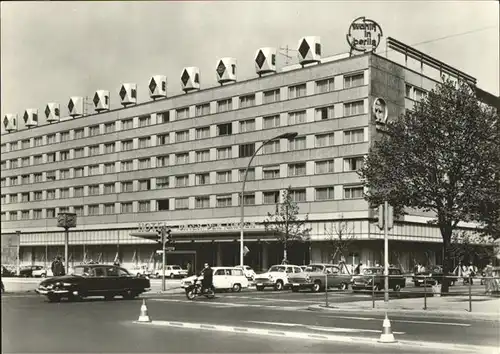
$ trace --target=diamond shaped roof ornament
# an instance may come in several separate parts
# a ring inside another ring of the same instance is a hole
[[[221,76],[221,79],[223,75],[226,69],[226,68],[222,60],[221,60],[218,65],[217,69],[216,70],[220,78]]]
[[[23,119],[26,125],[28,118],[28,114],[26,110],[23,116]]]
[[[259,50],[259,52],[256,58],[256,62],[260,69],[263,65],[265,61],[265,59],[266,59],[264,54],[263,54],[262,50]]]
[[[125,87],[123,86],[125,85],[122,85],[120,90],[119,93],[120,96],[122,100],[124,100],[127,92],[126,91]]]
[[[97,106],[99,102],[100,101],[99,96],[96,92],[93,99],[93,101],[95,106]]]
[[[185,68],[181,77],[181,80],[184,86],[186,85],[190,77],[186,69]]]
[[[44,112],[45,112],[46,117],[48,118],[50,114],[50,109],[48,105],[47,105]]]
[[[70,101],[68,105],[68,108],[70,112],[72,112],[74,108],[74,103],[72,99],[70,99]]]
[[[307,54],[310,49],[310,47],[306,40],[304,39],[303,39],[301,44],[298,50],[301,55],[303,58],[306,57]]]
[[[149,85],[150,92],[153,94],[157,87],[157,85],[154,79],[152,78]]]

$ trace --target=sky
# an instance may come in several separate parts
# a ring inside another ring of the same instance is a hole
[[[477,78],[479,88],[499,96],[499,1],[438,1],[367,1],[363,2],[349,1],[242,1],[238,2],[220,1],[182,1],[166,2],[158,1],[18,2],[1,2],[1,114],[12,113],[21,117],[27,108],[38,108],[41,117],[47,102],[60,103],[62,116],[67,116],[67,106],[70,96],[92,97],[96,89],[110,90],[112,108],[120,107],[118,91],[122,83],[132,82],[138,84],[138,103],[149,101],[147,86],[152,75],[167,75],[169,96],[181,94],[180,77],[183,67],[194,66],[201,68],[201,89],[217,85],[215,71],[218,60],[223,57],[233,57],[237,59],[239,81],[256,77],[254,62],[255,52],[261,47],[287,47],[297,49],[299,39],[304,36],[321,36],[323,57],[350,51],[345,38],[350,22],[361,15],[374,20],[382,27],[385,37],[390,36],[408,45],[419,44],[415,48]],[[285,56],[278,56],[278,67],[285,65]],[[296,51],[289,51],[293,58],[290,63],[297,63]]]

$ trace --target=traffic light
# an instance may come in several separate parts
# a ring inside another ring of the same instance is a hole
[[[383,204],[378,206],[378,212],[377,221],[378,227],[382,230],[384,229],[385,219],[384,206]],[[394,220],[394,211],[392,206],[388,204],[387,217],[387,227],[389,231],[393,228]]]
[[[162,246],[163,240],[163,230],[160,228],[157,232],[158,238],[157,236],[156,243],[161,246]]]
[[[166,243],[172,243],[172,240],[171,229],[167,229],[166,231],[165,240]]]

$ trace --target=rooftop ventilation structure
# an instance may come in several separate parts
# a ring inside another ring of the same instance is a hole
[[[57,103],[47,103],[46,107],[44,112],[46,117],[47,122],[51,123],[58,122],[60,119],[60,105]]]
[[[133,105],[137,104],[137,85],[134,83],[124,83],[123,85],[122,83],[119,93],[120,99],[120,103],[125,107],[129,105]]]
[[[200,89],[200,69],[197,67],[185,67],[182,72],[180,79],[181,79],[181,87],[184,92],[187,93],[191,91],[198,90]]]
[[[148,85],[150,97],[154,100],[167,97],[167,80],[166,76],[160,75],[154,75],[150,80]]]
[[[74,118],[78,117],[79,116],[83,116],[84,112],[84,104],[83,97],[73,96],[75,97],[71,97],[69,101],[68,106],[69,115]]]
[[[94,95],[93,100],[94,107],[95,111],[99,113],[105,111],[109,110],[110,104],[110,95],[109,91],[105,90],[97,90]]]
[[[233,82],[237,82],[237,73],[236,68],[237,62],[235,58],[226,57],[219,60],[216,68],[216,72],[217,80],[221,85],[221,87],[224,83]]]
[[[255,59],[255,64],[256,72],[260,78],[263,74],[272,73],[276,73],[276,64],[277,48],[266,47],[265,48],[261,48],[256,52]]]
[[[3,123],[5,130],[9,133],[13,132],[18,130],[18,119],[16,114],[5,114],[3,121]]]
[[[297,53],[299,62],[303,68],[305,64],[313,63],[321,63],[321,48],[320,37],[316,36],[308,36],[300,39],[298,45],[298,49]]]
[[[25,126],[29,129],[33,127],[38,126],[38,109],[26,109],[23,116],[23,120],[25,124]]]

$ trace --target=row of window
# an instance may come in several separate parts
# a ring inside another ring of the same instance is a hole
[[[56,134],[47,134],[45,143],[42,136],[33,138],[33,147],[30,139],[10,143],[10,151],[5,143],[1,145],[1,152],[13,151],[41,146],[45,144],[52,144],[56,143]],[[116,127],[115,122],[104,123],[104,128],[102,132],[99,125],[88,126],[87,138],[89,137],[116,132]],[[343,88],[346,89],[364,85],[364,72],[346,76],[345,75]],[[322,79],[316,82],[316,94],[326,93],[334,90],[334,78]],[[293,99],[306,96],[306,83],[288,87],[288,98]],[[263,104],[267,104],[280,101],[280,89],[274,89],[263,92]],[[229,98],[216,101],[216,113],[220,113],[229,111],[233,109],[232,98]],[[256,105],[255,94],[239,96],[239,108],[246,108]],[[210,114],[210,102],[201,104],[195,106],[195,115],[196,117]],[[189,118],[189,107],[184,107],[175,110],[176,121]],[[170,121],[170,111],[157,112],[157,124],[166,123]],[[151,125],[151,118],[149,114],[138,118],[138,127],[145,127]],[[133,118],[121,120],[121,130],[134,129]],[[85,137],[85,128],[74,129],[73,139],[80,139]],[[60,133],[60,142],[70,141],[70,131],[65,131]]]
[[[94,204],[88,205],[88,213],[85,215],[83,205],[73,207],[73,212],[79,216],[92,216],[116,214],[118,209],[114,203],[106,203],[104,204]],[[233,205],[233,198],[232,194],[215,195],[215,207],[219,208],[236,206],[240,206],[240,196],[238,195],[237,205]],[[315,201],[334,200],[334,187],[330,186],[315,188]],[[343,188],[343,199],[360,199],[364,197],[363,186],[350,186]],[[279,204],[280,191],[266,191],[262,193],[262,204]],[[194,209],[210,208],[210,195],[194,196]],[[172,198],[174,201],[174,210],[178,210],[189,209],[189,197],[183,197],[181,198]],[[296,202],[306,202],[306,189],[297,189],[291,191],[292,200]],[[164,199],[162,200],[156,200],[156,211],[163,211],[172,210],[170,207],[171,199]],[[151,212],[151,200],[138,201],[138,212]],[[133,202],[121,202],[118,213],[133,213]],[[243,200],[244,205],[256,205],[255,192],[251,193],[245,193]],[[30,210],[21,210],[20,213],[21,220],[30,220]],[[48,208],[46,211],[46,218],[56,218],[55,208]],[[32,219],[42,219],[42,209],[34,209]],[[18,220],[18,211],[9,211],[9,221]],[[58,212],[70,212],[69,207],[61,207]],[[6,220],[6,212],[2,212],[2,221]]]
[[[172,176],[156,177],[155,182],[156,188],[152,188],[152,179],[145,179],[137,180],[137,188],[134,190],[134,180],[120,182],[120,191],[116,190],[115,182],[103,184],[102,191],[99,184],[85,186],[89,189],[86,194],[83,186],[72,187],[74,193],[70,194],[70,188],[60,188],[58,198],[56,198],[56,189],[52,189],[21,193],[10,194],[8,202],[10,204],[32,202],[36,201],[93,196],[108,194],[145,191],[156,189],[163,189],[173,187],[190,187],[189,174]],[[225,183],[238,182],[233,180],[233,170],[225,170],[215,172],[215,180],[211,180],[209,172],[199,173],[194,175],[194,185],[198,186],[219,183]],[[315,174],[334,173],[334,159],[315,161]],[[262,179],[266,180],[286,177],[280,175],[280,165],[272,165],[262,167]],[[359,170],[363,165],[363,157],[344,158],[343,172]],[[288,164],[288,173],[287,177],[297,177],[306,175],[306,162]],[[247,181],[256,180],[255,167],[248,170],[247,177]],[[244,180],[245,169],[239,169],[239,182]],[[1,194],[1,204],[7,204],[7,195]]]

